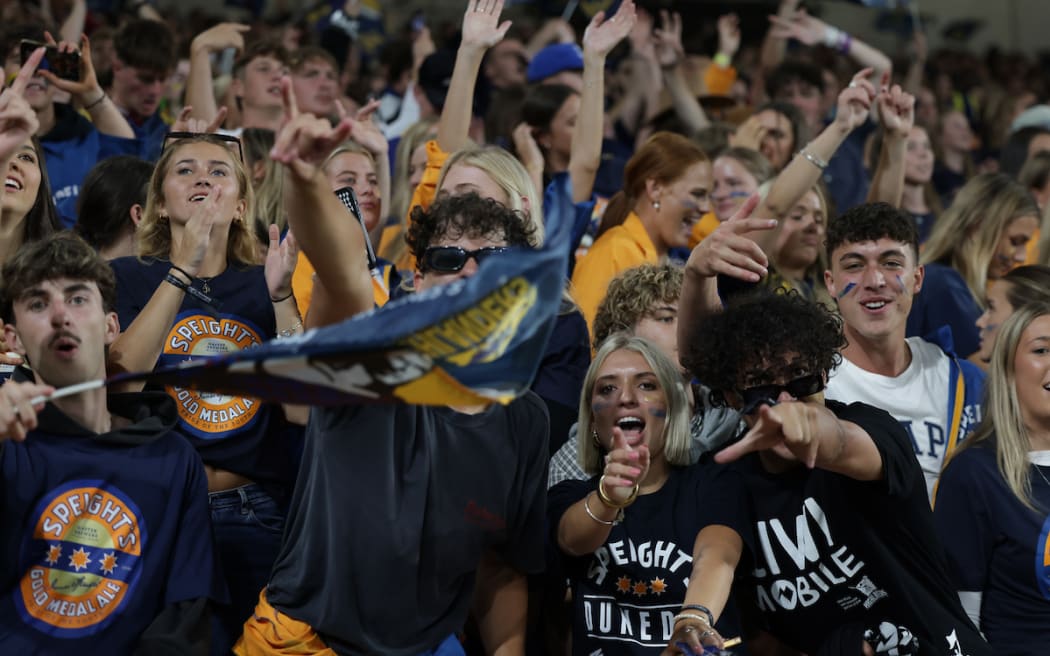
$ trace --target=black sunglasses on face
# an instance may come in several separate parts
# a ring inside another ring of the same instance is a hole
[[[425,250],[422,257],[423,271],[429,270],[441,273],[456,273],[462,270],[469,259],[473,258],[479,266],[484,259],[492,255],[507,252],[507,247],[487,247],[471,251],[458,247],[447,246],[443,247],[430,247]]]
[[[820,392],[826,387],[823,376],[819,374],[814,374],[801,377],[788,382],[783,385],[772,384],[756,386],[744,389],[739,392],[744,404],[744,414],[752,414],[761,404],[775,405],[780,394],[786,390],[794,399],[801,399]]]
[[[198,138],[205,137],[207,141],[214,141],[224,142],[227,148],[232,150],[232,146],[236,145],[238,155],[243,165],[244,159],[241,140],[235,136],[217,133],[200,133],[176,131],[166,133],[161,151],[167,150],[172,144],[184,139]]]

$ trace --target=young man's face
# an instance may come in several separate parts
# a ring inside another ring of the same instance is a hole
[[[906,322],[915,295],[921,290],[924,273],[923,267],[917,264],[916,255],[911,245],[885,237],[873,241],[843,243],[830,254],[830,269],[825,272],[825,282],[829,292],[837,301],[846,332],[872,340],[889,338],[903,340],[905,336]]]
[[[291,78],[300,111],[324,118],[336,115],[335,101],[338,95],[338,75],[336,70],[327,60],[319,58],[306,61],[300,66],[298,71],[292,72]]]
[[[288,73],[287,66],[275,57],[267,55],[260,55],[249,61],[234,82],[236,94],[242,98],[244,106],[260,109],[283,107],[280,84],[281,77]]]
[[[646,339],[652,343],[678,366],[680,366],[677,335],[678,317],[678,300],[672,301],[660,301],[653,305],[649,310],[634,326],[634,335]]]
[[[423,291],[430,288],[446,284],[459,279],[471,277],[478,271],[478,262],[476,257],[468,257],[459,271],[441,271],[430,269],[422,273],[418,268],[414,274],[414,286],[417,291]],[[507,247],[507,240],[500,235],[478,236],[472,236],[461,235],[454,239],[446,236],[436,238],[427,249],[447,247],[459,248],[467,252],[473,252],[482,249]],[[499,253],[488,256],[500,257]]]
[[[13,305],[14,322],[3,326],[8,346],[22,355],[33,369],[39,381],[57,388],[105,377],[105,348],[115,340],[119,333],[119,325],[116,313],[104,311],[101,294],[95,282],[59,278],[42,282],[26,291]]]
[[[141,118],[151,117],[157,110],[164,96],[168,80],[170,76],[170,71],[156,71],[127,65],[115,58],[113,66],[113,94],[118,105],[135,116]]]

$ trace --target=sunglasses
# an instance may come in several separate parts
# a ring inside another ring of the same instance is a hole
[[[241,140],[235,136],[217,133],[200,133],[177,131],[172,131],[165,135],[162,148],[162,152],[174,143],[184,139],[199,138],[205,137],[207,141],[217,142],[221,142],[232,151],[235,144],[241,162],[244,163],[244,158]]]
[[[479,265],[491,255],[507,252],[508,248],[504,247],[487,247],[475,250],[469,251],[459,247],[447,246],[443,247],[430,247],[425,250],[422,257],[423,270],[429,270],[441,273],[456,273],[462,270],[469,259],[473,258]]]
[[[798,400],[815,394],[826,388],[823,376],[819,374],[814,374],[801,377],[788,382],[783,385],[772,384],[756,386],[744,389],[739,392],[744,404],[743,414],[751,414],[761,405],[776,405],[778,397],[785,391]]]

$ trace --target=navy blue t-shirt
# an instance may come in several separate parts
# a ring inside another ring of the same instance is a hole
[[[942,264],[930,263],[925,265],[925,275],[922,288],[915,296],[906,324],[906,336],[928,337],[947,324],[951,329],[954,351],[959,357],[967,358],[980,348],[980,333],[975,323],[983,312],[960,274],[955,269]]]
[[[1050,494],[1050,466],[1031,465],[1032,500],[1039,510],[1028,509],[1013,495],[1000,474],[993,445],[986,441],[961,450],[950,461],[940,478],[935,509],[936,527],[947,552],[950,571],[960,591],[982,593],[980,628],[991,645],[1000,656],[1044,654],[1050,645]]]
[[[290,455],[292,446],[288,436],[288,423],[278,405],[251,398],[209,393],[169,386],[166,390],[176,401],[180,431],[190,439],[206,464],[237,473],[259,482],[289,482],[294,476],[294,459]],[[250,348],[273,338],[276,333],[276,321],[262,266],[240,268],[230,265],[223,273],[207,281],[208,295],[221,304],[218,312],[187,293],[167,336],[157,366],[163,366]],[[167,261],[125,257],[111,261],[117,283],[117,310],[122,330],[130,326],[163,281],[171,266]],[[201,289],[202,281],[198,278],[193,285]]]
[[[672,467],[667,481],[658,492],[640,496],[625,512],[624,522],[611,528],[607,541],[591,555],[575,557],[559,552],[573,591],[573,654],[601,653],[608,655],[660,654],[669,643],[674,627],[674,617],[681,609],[692,570],[693,550],[697,534],[706,526],[716,524],[732,527],[750,545],[750,522],[743,485],[738,474],[716,465],[696,465],[688,467]],[[598,488],[599,476],[586,480],[566,480],[548,490],[548,526],[551,540],[556,544],[559,522],[568,508]],[[723,615],[715,625],[726,638],[740,634],[734,611]]]
[[[144,631],[167,605],[208,597],[222,601],[226,593],[215,573],[205,474],[199,456],[173,429],[174,411],[164,394],[110,395],[109,410],[136,423],[103,435],[92,434],[49,404],[40,415],[40,426],[22,442],[0,441],[0,654],[130,654]]]

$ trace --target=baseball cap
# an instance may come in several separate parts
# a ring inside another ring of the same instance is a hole
[[[583,70],[584,65],[582,51],[576,43],[562,43],[547,46],[538,52],[532,59],[527,69],[527,82],[535,83],[565,71]]]
[[[418,72],[418,84],[428,100],[439,113],[443,108],[449,88],[455,63],[455,54],[448,50],[438,50],[424,59]]]

